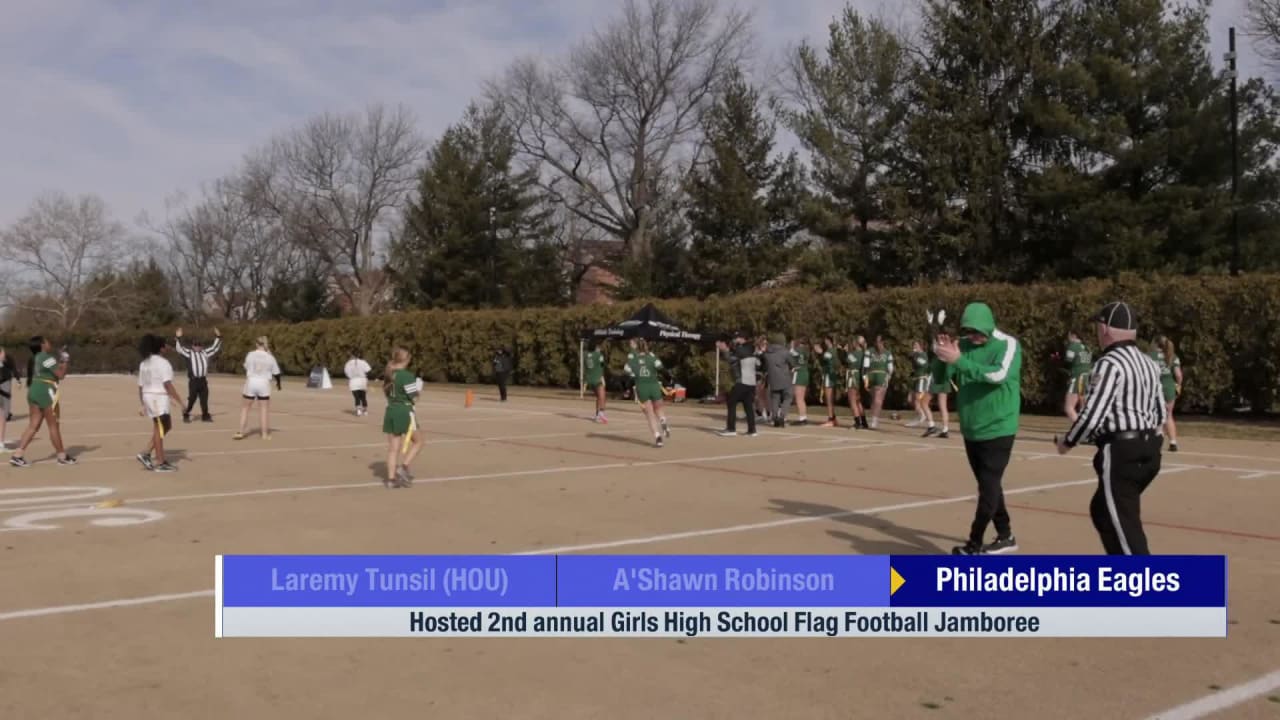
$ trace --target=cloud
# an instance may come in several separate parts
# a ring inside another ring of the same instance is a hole
[[[38,3],[11,3],[0,26],[0,96],[6,100],[0,127],[0,227],[13,222],[42,190],[101,194],[119,219],[131,223],[141,210],[161,217],[166,196],[187,191],[234,169],[245,152],[319,112],[357,110],[371,102],[405,103],[417,113],[422,131],[433,138],[458,118],[467,103],[514,58],[531,53],[557,55],[615,14],[617,4],[587,0],[238,0],[185,4],[156,0],[129,2],[106,0],[50,0]],[[808,37],[819,43],[844,0],[743,0],[738,6],[754,10],[758,60],[776,63],[784,49]],[[1240,0],[1218,0],[1214,18],[1215,61],[1220,61],[1226,27],[1239,15]],[[904,4],[894,0],[853,0],[858,9],[898,17]],[[1249,47],[1241,47],[1249,71]]]

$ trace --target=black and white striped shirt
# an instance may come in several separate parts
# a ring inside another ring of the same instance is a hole
[[[1167,418],[1167,409],[1163,398],[1159,367],[1132,341],[1123,341],[1112,345],[1103,352],[1094,365],[1084,407],[1081,413],[1064,438],[1064,442],[1071,447],[1083,442],[1093,443],[1113,433],[1149,430],[1160,432]]]
[[[188,360],[187,365],[189,378],[202,378],[207,376],[210,359],[219,352],[221,345],[221,337],[216,337],[212,345],[207,348],[198,351],[184,347],[179,339],[175,339],[175,347],[178,353]]]

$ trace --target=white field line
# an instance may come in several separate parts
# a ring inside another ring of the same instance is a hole
[[[1146,720],[1199,720],[1260,697],[1280,688],[1280,668],[1269,673],[1242,684],[1225,689],[1173,708],[1149,716]]]

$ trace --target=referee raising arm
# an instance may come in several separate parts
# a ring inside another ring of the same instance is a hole
[[[211,360],[221,349],[221,335],[219,330],[215,329],[215,339],[212,345],[206,349],[199,340],[193,341],[190,349],[182,345],[183,330],[179,327],[176,331],[175,348],[182,357],[186,358],[189,382],[188,403],[183,413],[183,420],[187,423],[191,422],[191,413],[198,399],[200,404],[202,413],[201,419],[204,423],[214,421],[208,410],[209,392],[207,376]]]
[[[1141,521],[1140,502],[1142,494],[1159,473],[1163,440],[1160,430],[1165,422],[1166,408],[1163,402],[1159,368],[1136,344],[1137,320],[1132,308],[1123,302],[1113,302],[1104,307],[1095,318],[1101,355],[1094,365],[1084,407],[1064,437],[1057,441],[1058,453],[1065,454],[1082,441],[1098,446],[1093,463],[1099,478],[1099,485],[1090,503],[1090,515],[1108,555],[1151,555]]]

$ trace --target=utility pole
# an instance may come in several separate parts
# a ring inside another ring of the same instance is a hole
[[[1231,170],[1232,174],[1231,195],[1232,214],[1231,225],[1232,253],[1231,274],[1238,275],[1241,271],[1241,263],[1238,212],[1238,188],[1239,182],[1238,149],[1237,72],[1236,30],[1233,26],[1229,30],[1229,49],[1225,56],[1229,66],[1230,91],[1231,153]]]
[[[490,274],[490,284],[489,288],[490,304],[491,307],[496,307],[496,263],[495,258],[497,251],[496,224],[495,220],[496,216],[496,207],[490,205],[489,210],[490,250],[489,254]]]

